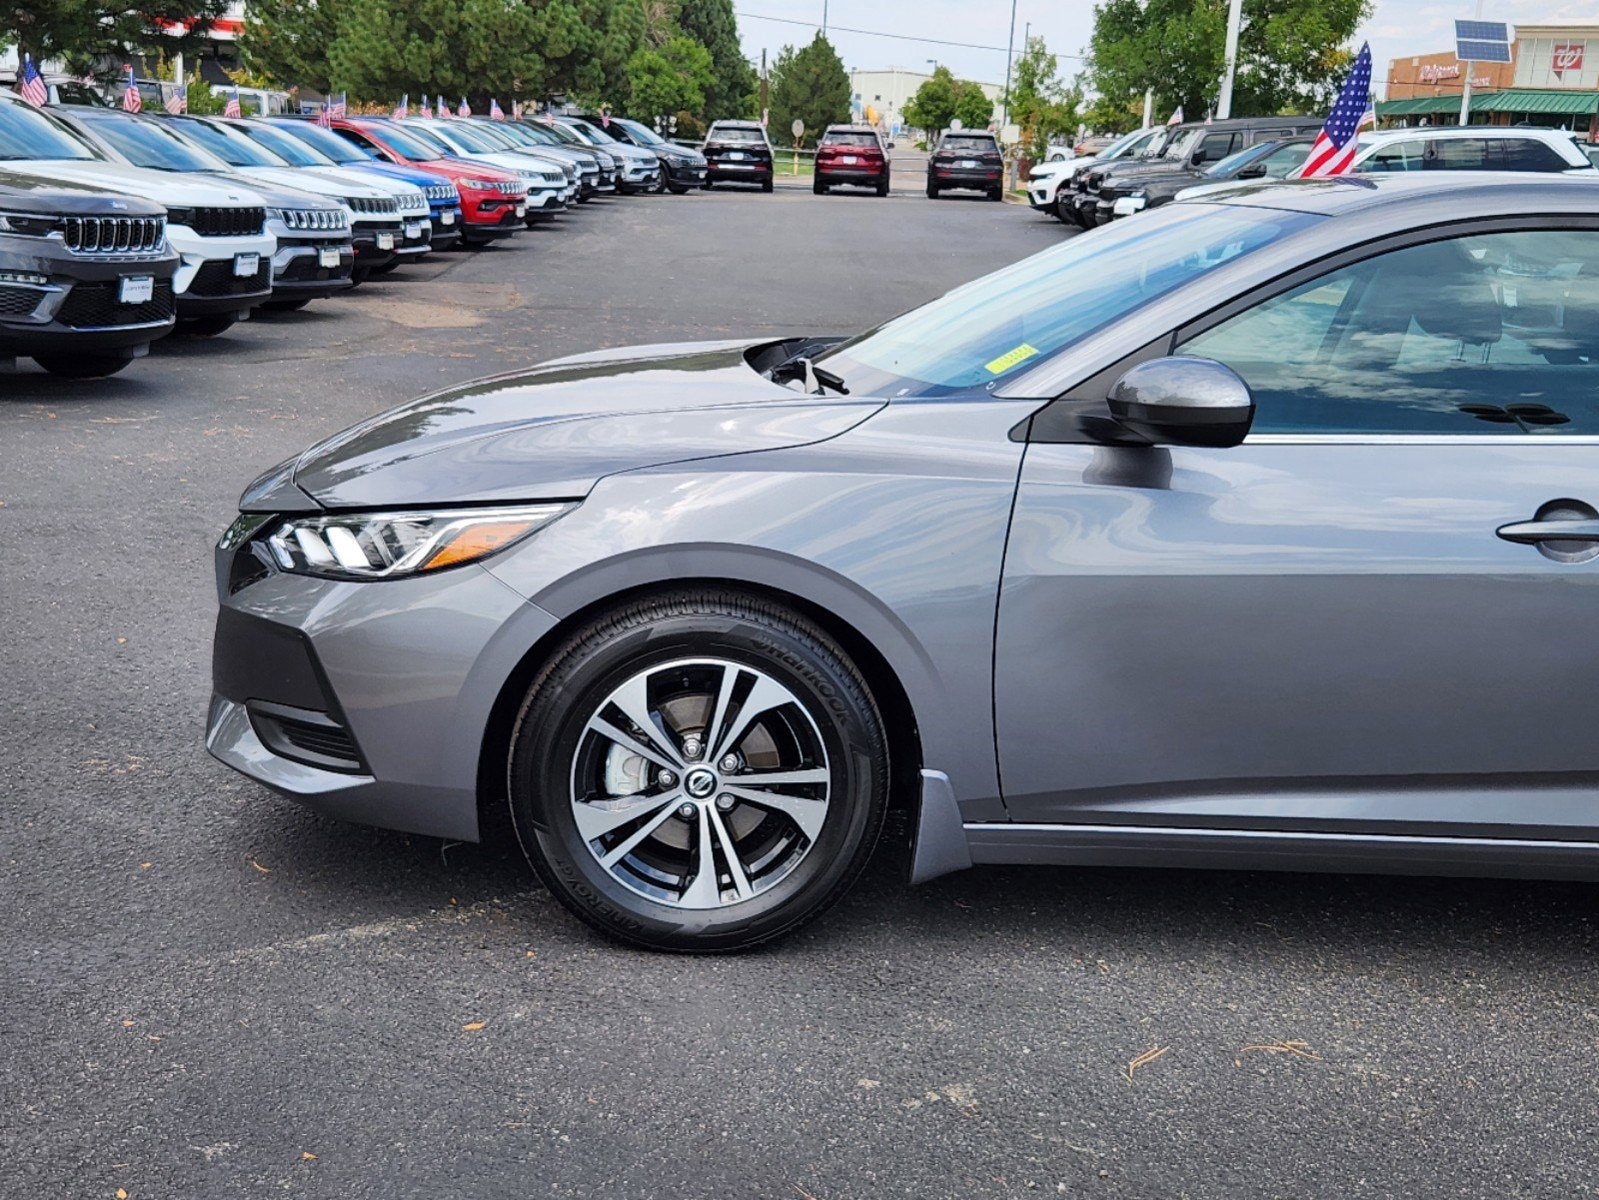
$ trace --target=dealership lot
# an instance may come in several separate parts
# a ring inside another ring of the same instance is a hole
[[[319,437],[421,391],[592,347],[744,334],[854,330],[1061,239],[1064,227],[1018,206],[922,198],[919,165],[898,172],[892,197],[726,191],[591,205],[500,250],[442,256],[302,314],[249,321],[220,341],[167,341],[138,369],[101,384],[71,384],[28,369],[0,382],[0,590],[9,627],[0,660],[11,683],[0,740],[0,1022],[8,1052],[0,1073],[0,1175],[19,1196],[525,1195],[844,1197],[886,1195],[1579,1195],[1592,1186],[1595,923],[1591,888],[1549,884],[1111,871],[974,870],[909,891],[890,852],[833,915],[772,950],[727,960],[650,956],[605,945],[543,895],[502,832],[485,846],[447,845],[318,819],[210,762],[200,745],[214,601],[209,549],[248,478]]]

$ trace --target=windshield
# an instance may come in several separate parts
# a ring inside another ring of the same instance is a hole
[[[231,133],[202,121],[184,121],[180,127],[184,135],[230,165],[237,167],[261,166],[280,167],[286,165],[283,160],[243,135]]]
[[[591,144],[570,129],[558,123],[541,119],[540,125],[559,141],[566,144],[573,144],[583,146]]]
[[[946,134],[938,146],[940,150],[968,153],[992,153],[997,151],[997,144],[991,135]]]
[[[592,142],[603,145],[610,144],[616,144],[617,140],[607,133],[600,127],[593,125],[584,125],[580,126],[566,126]]]
[[[424,131],[418,130],[414,132],[410,129],[391,124],[375,127],[374,134],[401,155],[411,161],[434,161],[444,157],[444,153],[454,153],[451,148],[428,137]]]
[[[961,287],[840,346],[820,360],[847,380],[852,391],[870,395],[935,395],[984,387],[1037,365],[1048,356],[1224,264],[1323,218],[1305,213],[1217,206],[1174,206],[1076,238]]]
[[[247,135],[259,142],[290,164],[297,167],[324,167],[335,165],[332,161],[309,146],[293,138],[264,122],[252,122],[247,126],[240,129],[247,128]]]
[[[1184,159],[1196,143],[1203,135],[1204,131],[1201,126],[1184,131],[1180,131],[1174,135],[1164,148],[1162,156],[1169,159]]]
[[[460,151],[470,153],[491,152],[501,148],[496,146],[493,141],[477,130],[467,127],[464,122],[444,122],[440,128],[428,131],[436,137],[451,144]]]
[[[1256,159],[1264,156],[1276,148],[1275,143],[1265,143],[1237,151],[1205,167],[1201,172],[1203,176],[1211,178],[1228,178]]]
[[[620,118],[613,118],[613,124],[621,125],[624,129],[632,134],[641,144],[648,145],[664,144],[665,140],[653,130],[635,120]]]
[[[115,117],[108,119],[96,119],[85,122],[90,131],[136,166],[167,171],[218,171],[227,169],[227,163],[206,151],[191,145],[170,130],[151,120],[129,117]]]
[[[28,105],[19,103],[0,103],[0,159],[15,160],[96,160],[103,156],[54,118]]]
[[[503,125],[484,121],[474,121],[470,127],[474,136],[487,143],[493,149],[517,149],[521,143],[506,132]]]
[[[352,144],[340,136],[309,121],[286,120],[275,123],[272,127],[273,131],[308,145],[339,165],[364,164],[371,160]]]

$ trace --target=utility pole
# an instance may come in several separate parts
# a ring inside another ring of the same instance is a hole
[[[1475,63],[1468,61],[1465,65],[1465,77],[1461,101],[1458,124],[1462,126],[1468,125],[1470,120],[1470,102],[1472,90],[1471,78]],[[1475,17],[1479,20],[1482,16],[1482,0],[1478,0],[1475,11]]]
[[[1153,88],[1146,90],[1144,101],[1142,127],[1147,128],[1152,125],[1153,117]]]
[[[767,51],[763,47],[761,58],[761,66],[759,86],[760,102],[760,121],[763,129],[767,126],[769,111],[768,99],[769,93],[769,86],[767,68]]]
[[[1230,0],[1226,32],[1224,73],[1216,113],[1217,120],[1230,118],[1236,70],[1241,21],[1241,0]]]
[[[1016,11],[1016,0],[1012,0],[1008,41],[1005,92],[1002,110],[1001,133],[1002,137],[1004,129],[1009,123],[1009,96],[1011,80],[1012,60],[1014,53],[1014,26]]]
[[[824,38],[826,38],[828,18],[828,0],[823,0],[823,11],[821,32]]]

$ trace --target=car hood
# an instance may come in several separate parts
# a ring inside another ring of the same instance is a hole
[[[166,209],[153,201],[120,195],[108,195],[102,188],[48,176],[31,176],[0,169],[0,203],[24,201],[29,210],[47,214],[80,214],[110,216],[163,216]]]
[[[1202,175],[1192,170],[1152,170],[1109,176],[1102,181],[1102,190],[1126,190],[1147,187],[1181,187],[1203,179]]]
[[[871,416],[886,403],[883,399],[809,395],[769,380],[748,366],[744,352],[761,341],[739,340],[636,347],[564,358],[522,372],[471,382],[387,411],[331,437],[255,480],[240,501],[242,511],[281,512],[315,508],[360,509],[581,498],[604,476],[636,469],[802,445],[836,436]]]
[[[293,188],[337,199],[353,198],[370,199],[393,198],[396,189],[404,186],[373,178],[364,177],[364,173],[340,167],[297,168],[293,167],[253,166],[240,169],[245,178],[259,178],[283,187]]]
[[[1096,165],[1090,168],[1091,172],[1099,175],[1104,183],[1119,182],[1129,178],[1168,173],[1181,169],[1177,160],[1159,159],[1153,160],[1131,159],[1122,159]]]
[[[259,195],[220,176],[209,177],[190,173],[171,173],[98,160],[49,159],[10,163],[7,169],[18,173],[64,180],[114,192],[129,192],[164,205],[229,207],[234,206],[258,207],[264,203]]]

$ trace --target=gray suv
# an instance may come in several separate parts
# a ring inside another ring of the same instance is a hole
[[[478,838],[484,812],[508,806],[527,857],[558,899],[597,928],[634,943],[683,950],[733,949],[782,934],[840,898],[872,851],[891,805],[911,812],[913,880],[989,862],[1599,877],[1599,635],[1599,219],[1593,178],[1417,175],[1259,183],[1206,204],[1173,204],[1019,262],[851,339],[768,338],[602,351],[438,393],[369,420],[272,469],[249,486],[215,556],[219,604],[208,747],[225,763],[323,812],[442,838]]]

